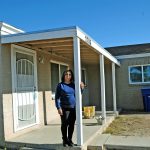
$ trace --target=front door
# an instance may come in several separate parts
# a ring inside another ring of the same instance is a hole
[[[14,51],[14,85],[15,95],[13,100],[14,102],[14,108],[15,122],[16,130],[20,129],[36,124],[37,120],[37,101],[36,82],[37,77],[36,79],[35,58],[35,53],[26,52],[15,50]]]

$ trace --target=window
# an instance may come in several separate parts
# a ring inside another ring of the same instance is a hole
[[[56,87],[59,82],[61,82],[61,77],[63,72],[68,69],[68,65],[59,63],[55,62],[57,63],[53,62],[51,62],[51,83],[52,95],[52,99],[56,98],[55,97],[55,93]]]
[[[143,66],[143,72],[144,80],[143,78],[144,82],[150,82],[150,65],[148,66]]]
[[[150,83],[150,66],[149,64],[147,65],[133,66],[129,66],[129,83],[131,84],[146,83]]]

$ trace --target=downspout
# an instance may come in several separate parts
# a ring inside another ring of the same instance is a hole
[[[4,146],[5,145],[4,142],[5,142],[4,137],[4,122],[3,117],[4,119],[3,114],[3,106],[2,91],[3,93],[2,84],[3,84],[2,81],[2,72],[3,74],[2,69],[2,27],[3,23],[1,21],[0,23],[0,120],[1,124],[0,129],[0,146]]]

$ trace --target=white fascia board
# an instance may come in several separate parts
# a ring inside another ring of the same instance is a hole
[[[2,35],[4,35],[15,34],[17,33],[9,29],[2,27],[1,30]]]
[[[1,35],[8,35],[8,33],[3,31],[0,31]]]
[[[3,22],[0,22],[1,30],[1,34],[4,35],[14,34],[19,33],[24,33],[24,31],[16,28]]]
[[[120,62],[112,55],[106,50],[102,47],[95,41],[89,36],[85,33],[78,27],[77,28],[77,36],[88,44],[92,47],[99,53],[100,53],[116,64],[119,66],[120,66]]]
[[[136,54],[124,55],[114,56],[118,59],[125,59],[136,58],[145,57],[149,57],[150,55],[150,53],[142,53],[140,54]]]
[[[9,43],[23,42],[27,41],[40,40],[50,39],[57,38],[74,37],[76,29],[77,28],[72,27],[74,28],[64,28],[51,30],[47,30],[35,32],[23,33],[16,34],[14,35],[2,36],[2,44]]]
[[[20,29],[14,27],[10,25],[3,22],[2,25],[2,26],[11,30],[15,32],[16,33],[24,33],[24,31]]]

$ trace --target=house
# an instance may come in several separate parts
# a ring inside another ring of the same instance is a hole
[[[118,52],[116,55],[115,48],[107,48],[107,50],[102,47],[78,27],[75,26],[71,27],[61,28],[31,32],[25,32],[21,30],[2,22],[0,24],[0,34],[1,32],[0,41],[0,120],[1,124],[0,129],[0,145],[3,145],[5,140],[20,135],[48,124],[53,120],[59,117],[56,110],[54,101],[55,89],[58,82],[60,82],[62,72],[68,68],[72,69],[75,75],[75,80],[77,104],[76,103],[77,115],[77,145],[83,145],[82,116],[82,106],[92,105],[96,106],[96,110],[101,110],[105,123],[106,117],[106,110],[113,110],[115,114],[118,107],[137,109],[143,109],[142,102],[142,97],[138,104],[135,98],[141,92],[135,90],[140,89],[140,85],[136,86],[128,83],[128,68],[124,62],[129,62],[127,56],[122,58],[122,54],[120,48],[116,48]],[[148,65],[148,59],[142,58],[140,56],[141,62],[138,58],[135,62],[139,62],[139,64],[133,63],[129,66],[144,64],[145,64],[146,60]],[[81,79],[87,86],[82,97],[81,94],[80,83]],[[137,58],[130,58],[130,62],[134,61]],[[130,87],[129,94],[125,86]],[[131,106],[127,106],[126,101],[130,102]],[[135,99],[130,101],[126,98]],[[126,76],[122,73],[127,73]],[[117,97],[117,105],[116,102],[116,95]]]
[[[121,65],[120,69],[116,69],[116,79],[117,103],[117,107],[127,110],[143,110],[143,101],[141,91],[142,88],[146,88],[149,87],[150,81],[150,46],[149,42],[144,44],[129,45],[123,46],[104,48],[108,51],[120,61]]]

